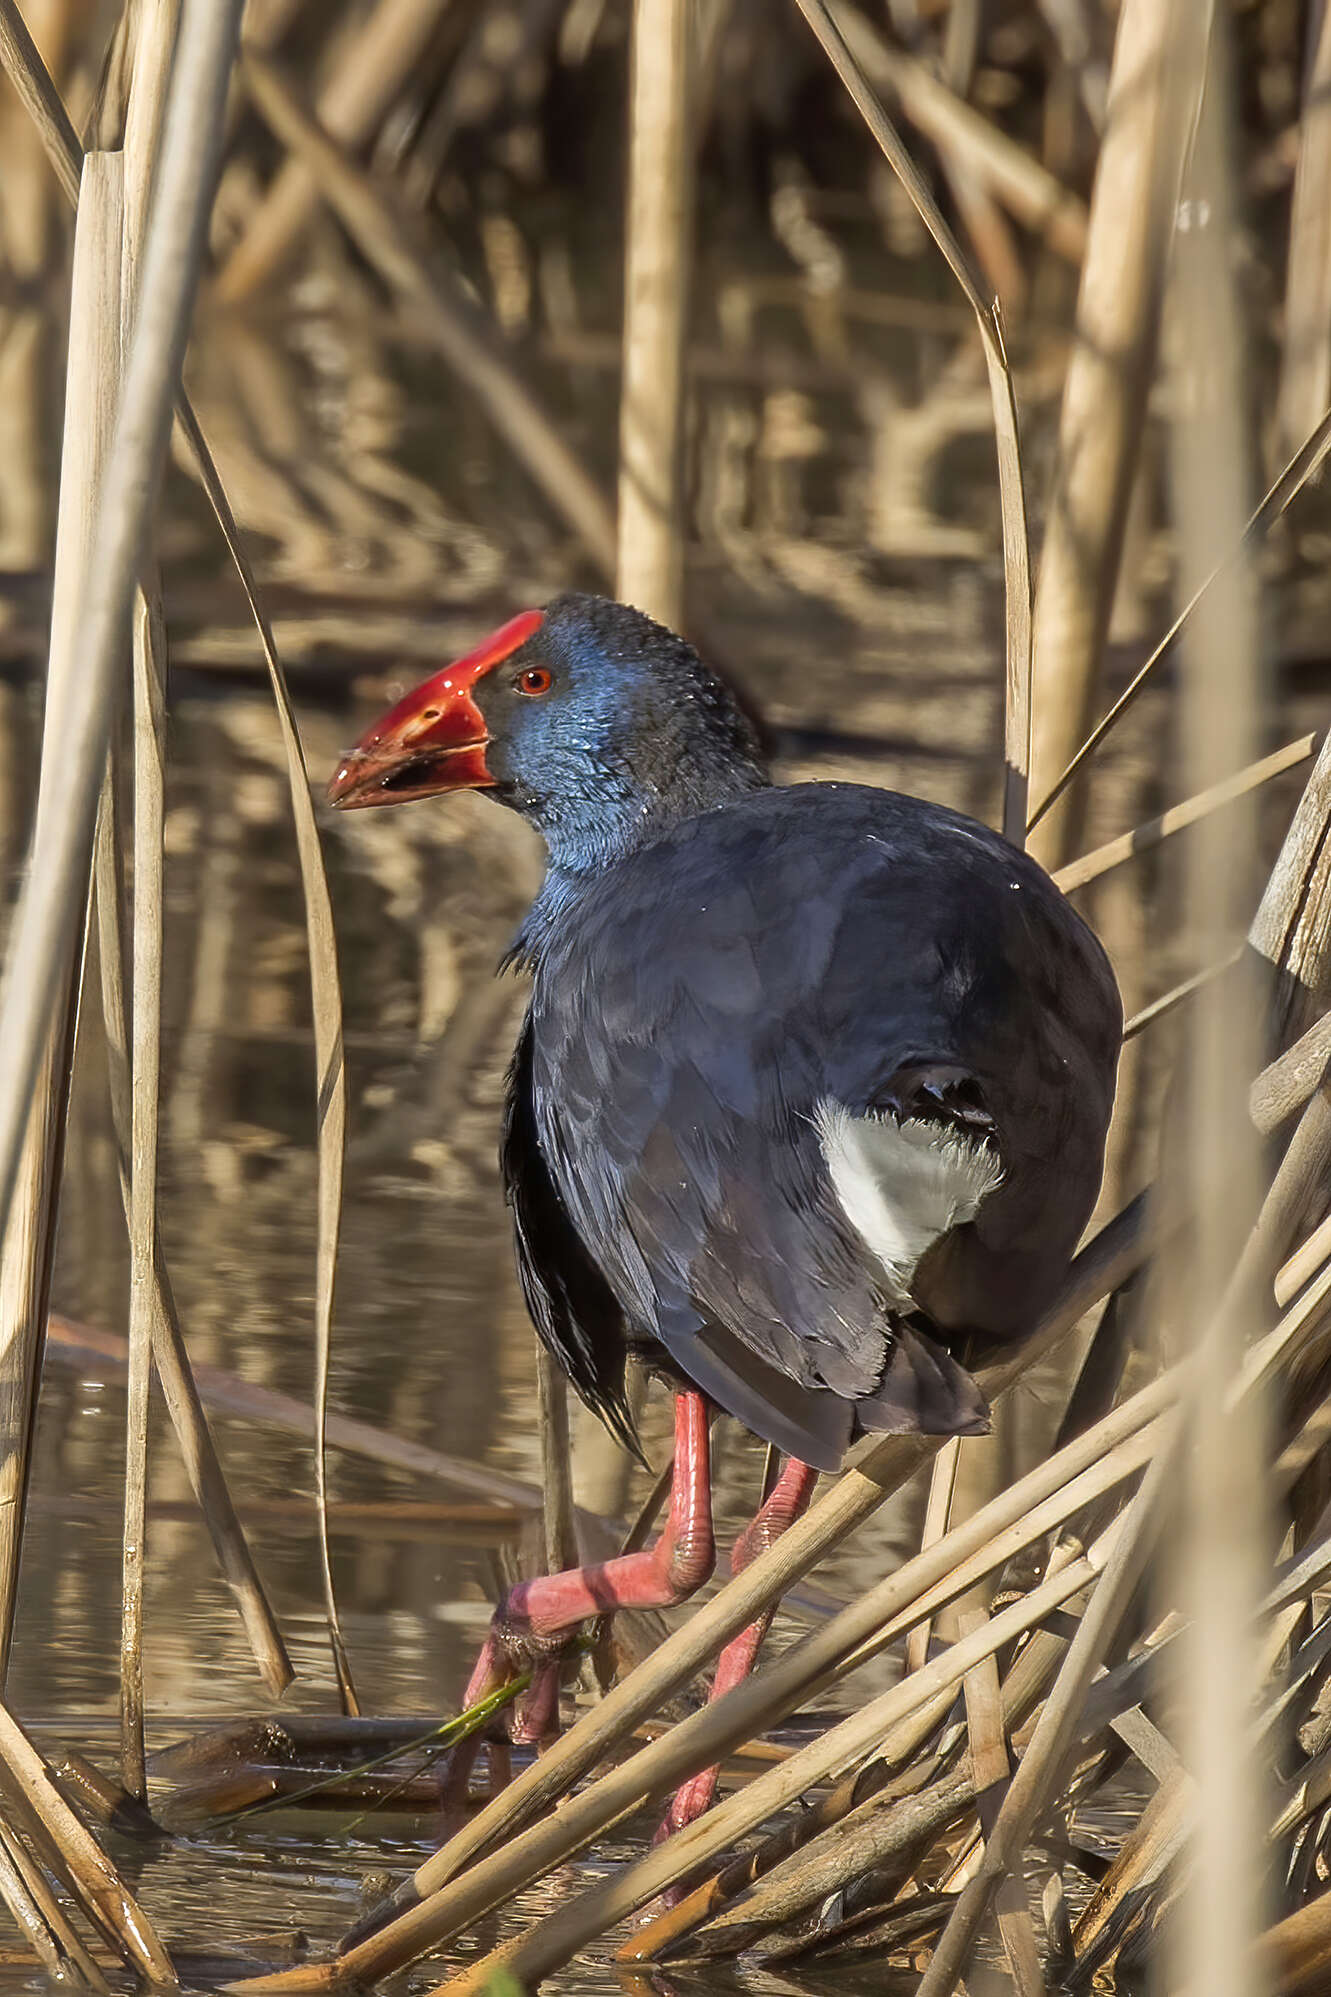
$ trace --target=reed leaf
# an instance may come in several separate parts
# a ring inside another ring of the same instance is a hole
[[[993,409],[1002,520],[1006,611],[1003,832],[1017,846],[1025,845],[1031,738],[1032,606],[1030,558],[1015,390],[1005,347],[1000,300],[985,303],[972,269],[930,190],[873,91],[854,43],[859,17],[848,7],[833,13],[823,0],[796,0],[802,12],[915,209],[951,269],[975,315],[984,353]]]

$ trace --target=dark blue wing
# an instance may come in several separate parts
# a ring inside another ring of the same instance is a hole
[[[884,1296],[883,1271],[837,1201],[819,1138],[819,1106],[831,1102],[858,1116],[895,1105],[903,1084],[944,1072],[993,1134],[1005,1174],[972,1223],[955,1229],[921,1265],[914,1303],[935,1328],[1006,1335],[1029,1323],[1060,1279],[1098,1190],[1121,1020],[1114,981],[1098,945],[1039,869],[982,827],[936,807],[860,787],[824,785],[765,793],[683,824],[612,869],[578,901],[536,968],[531,1079],[534,1129],[564,1210],[638,1337],[658,1338],[690,1377],[759,1433],[813,1462],[833,1462],[860,1428],[974,1429],[984,1414],[967,1376]]]

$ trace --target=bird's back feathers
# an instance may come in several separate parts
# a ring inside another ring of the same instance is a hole
[[[830,1468],[856,1432],[900,1427],[952,1432],[984,1425],[980,1396],[931,1331],[1012,1336],[1035,1318],[1062,1276],[1097,1193],[1121,1026],[1117,988],[1098,943],[1039,868],[986,828],[938,806],[872,789],[830,784],[764,791],[678,824],[588,881],[538,943],[530,1024],[515,1072],[507,1167],[533,1315],[587,1399],[617,1409],[609,1297],[628,1341],[663,1347],[684,1375],[778,1447]],[[590,1327],[579,1313],[588,1282],[578,1255],[599,1279]]]

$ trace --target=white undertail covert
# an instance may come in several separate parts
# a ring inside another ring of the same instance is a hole
[[[901,1306],[911,1305],[911,1281],[921,1257],[945,1232],[973,1218],[985,1197],[997,1187],[1004,1175],[1001,1161],[993,1145],[967,1133],[916,1117],[899,1121],[889,1115],[856,1116],[839,1103],[828,1100],[819,1105],[814,1120],[836,1197],[846,1216],[887,1273],[889,1301]]]

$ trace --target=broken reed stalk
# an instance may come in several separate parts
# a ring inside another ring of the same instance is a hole
[[[1034,613],[1035,670],[1039,678],[1032,770],[1037,795],[1065,768],[1091,724],[1133,481],[1136,477],[1147,401],[1157,345],[1161,288],[1174,219],[1191,107],[1172,102],[1170,48],[1179,28],[1177,11],[1150,0],[1124,0],[1117,19],[1106,122],[1097,161],[1076,312],[1075,340],[1064,384],[1053,487],[1041,557]],[[1044,827],[1036,854],[1052,870],[1081,844],[1075,801],[1069,801]],[[1191,16],[1204,24],[1205,8]]]
[[[242,66],[249,95],[276,137],[311,168],[322,192],[361,251],[431,342],[542,492],[556,514],[566,521],[603,577],[613,580],[616,563],[616,531],[613,515],[596,484],[504,352],[493,328],[447,270],[418,248],[408,222],[388,190],[357,168],[307,114],[275,65],[247,49]]]
[[[363,24],[346,36],[317,98],[316,115],[325,132],[352,152],[371,141],[425,52],[449,0],[379,0]],[[251,294],[278,270],[323,199],[318,179],[299,157],[284,159],[217,275],[213,293],[219,303],[234,304]]]
[[[630,63],[630,117],[620,409],[616,595],[676,630],[684,624],[684,587],[681,448],[694,144],[689,125],[692,0],[634,0]]]
[[[42,763],[46,778],[38,783],[37,837],[48,840],[63,811],[62,741],[64,713],[77,701],[80,676],[78,602],[86,575],[111,436],[119,352],[119,303],[122,177],[119,156],[99,155],[84,173],[88,205],[75,236],[59,506],[54,567]],[[7,1445],[3,1474],[4,1507],[0,1519],[0,1654],[8,1664],[21,1553],[28,1471],[47,1307],[63,1132],[68,1095],[87,885],[71,882],[72,920],[56,961],[56,998],[40,1031],[38,1072],[24,1113],[19,1171],[5,1233],[0,1298]]]
[[[1025,845],[1031,742],[1032,610],[1030,558],[1015,390],[1005,348],[999,300],[985,303],[970,265],[919,171],[873,91],[861,63],[824,0],[796,1],[888,162],[961,287],[977,319],[992,400],[999,482],[1005,577],[1005,622],[1004,787],[1001,830],[1017,846]]]

